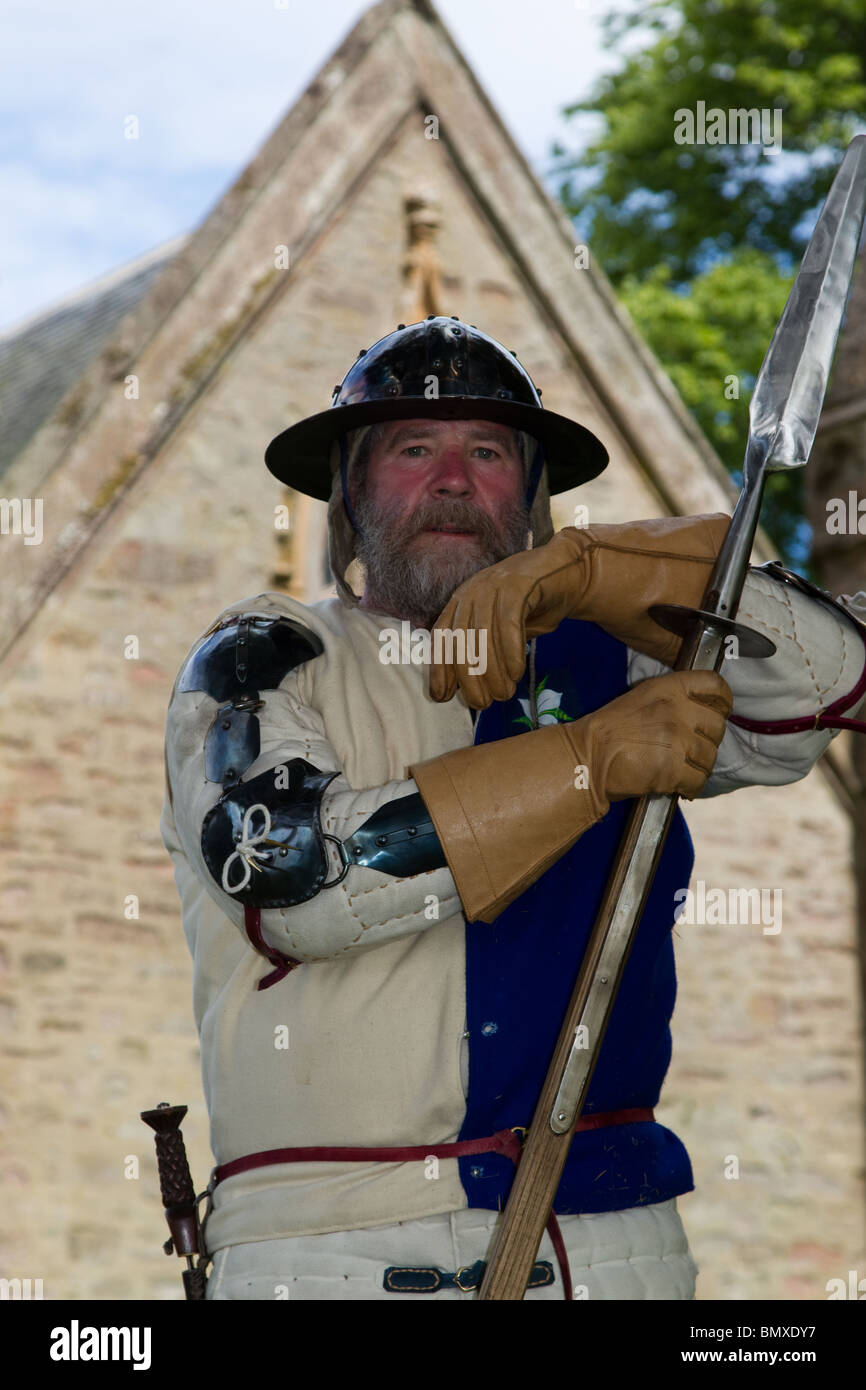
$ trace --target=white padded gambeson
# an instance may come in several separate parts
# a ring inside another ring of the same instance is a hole
[[[472,1208],[391,1225],[315,1236],[263,1241],[229,1247],[217,1252],[208,1282],[207,1297],[214,1300],[365,1301],[413,1301],[418,1303],[477,1299],[477,1292],[446,1288],[433,1293],[390,1292],[382,1285],[386,1267],[432,1267],[451,1273],[487,1257],[500,1213]],[[602,1214],[559,1217],[575,1300],[693,1300],[698,1269],[691,1254],[675,1198],[655,1205]],[[545,1231],[536,1259],[551,1262],[556,1282],[526,1291],[525,1301],[565,1301],[558,1262],[549,1235]]]
[[[194,1001],[214,1154],[219,1164],[260,1149],[315,1144],[375,1146],[453,1143],[464,1120],[466,1099],[460,1063],[465,1031],[465,921],[447,868],[400,880],[368,869],[351,870],[342,884],[292,908],[262,912],[263,931],[272,944],[310,963],[261,993],[255,987],[269,967],[245,939],[241,906],[212,879],[200,856],[201,820],[222,790],[204,778],[203,745],[218,704],[200,692],[174,693],[167,716],[166,761],[169,783],[162,819],[163,838],[173,861],[187,939],[194,958]],[[321,636],[326,651],[287,676],[278,691],[263,692],[261,757],[244,773],[245,781],[291,757],[303,757],[321,770],[341,769],[323,799],[326,829],[344,839],[387,799],[416,791],[408,766],[473,743],[472,715],[460,695],[443,706],[431,701],[424,667],[381,665],[378,636],[384,617],[330,599],[307,607],[278,593],[233,603],[224,613],[249,612],[295,617]],[[208,1232],[213,1251],[238,1244],[331,1233],[467,1211],[455,1159],[445,1159],[436,1182],[425,1181],[422,1164],[314,1162],[259,1169],[219,1185]],[[863,648],[852,622],[804,594],[772,592],[779,582],[750,573],[739,614],[779,638],[779,653],[765,662],[727,662],[723,673],[734,691],[734,712],[781,719],[815,710],[814,699],[854,688],[864,666]],[[834,735],[827,731],[777,737],[745,734],[730,724],[705,795],[757,783],[783,784],[804,776]],[[653,664],[634,656],[631,680],[651,674]],[[289,1028],[290,1049],[276,1050],[274,1034]],[[439,920],[425,913],[431,896],[439,899]]]

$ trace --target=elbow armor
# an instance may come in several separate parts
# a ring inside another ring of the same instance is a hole
[[[444,853],[420,792],[390,801],[378,809],[345,842],[322,831],[320,820],[321,799],[329,783],[338,775],[338,771],[322,772],[299,758],[228,790],[207,815],[202,830],[202,851],[210,873],[220,886],[248,907],[278,908],[296,905],[343,881],[353,864],[392,875],[406,878],[446,864]],[[342,862],[341,873],[328,880],[327,840],[333,844]]]

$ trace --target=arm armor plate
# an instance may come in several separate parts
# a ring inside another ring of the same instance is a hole
[[[260,751],[260,726],[255,711],[261,707],[258,691],[277,688],[288,673],[306,661],[318,656],[324,649],[321,639],[299,622],[282,616],[275,618],[235,613],[208,634],[187,661],[178,686],[178,691],[202,691],[221,703],[205,741],[205,779],[225,786],[236,784],[245,770],[256,760]]]
[[[222,784],[224,793],[203,820],[201,843],[203,858],[215,882],[244,905],[261,909],[294,906],[343,881],[351,866],[369,867],[400,878],[448,865],[420,792],[385,803],[344,842],[322,831],[320,815],[323,793],[339,771],[323,772],[299,757],[275,767],[244,783],[240,778],[260,753],[259,691],[276,688],[291,670],[324,651],[320,638],[296,620],[235,613],[209,633],[188,660],[177,689],[181,691],[203,691],[221,703],[205,741],[205,779]],[[342,863],[342,873],[327,882],[329,862],[325,841],[333,842]]]
[[[410,877],[448,864],[420,792],[385,803],[345,842],[322,831],[320,819],[321,800],[329,783],[340,774],[336,771],[322,772],[298,757],[255,778],[228,789],[203,820],[202,853],[211,874],[221,888],[244,904],[262,909],[292,906],[312,899],[320,890],[340,884],[353,864],[398,877]],[[325,841],[334,843],[343,866],[340,875],[327,882],[328,860]]]

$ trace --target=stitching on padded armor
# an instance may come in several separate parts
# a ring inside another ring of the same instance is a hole
[[[807,650],[799,640],[797,625],[797,616],[788,587],[770,581],[771,588],[762,595],[785,604],[790,615],[794,631],[793,636],[776,627],[764,619],[763,624],[772,632],[794,643],[803,655],[807,669],[811,677],[816,699],[820,706],[834,702],[828,697],[838,690],[846,668],[850,647],[845,622],[837,618],[837,629],[841,638],[842,650],[838,673],[828,686],[822,689]],[[757,615],[751,615],[754,621]],[[819,605],[825,613],[823,605]]]
[[[807,650],[803,646],[798,637],[796,615],[787,585],[779,584],[770,577],[767,581],[770,586],[769,590],[761,590],[762,596],[783,604],[790,617],[793,633],[788,633],[764,619],[759,619],[757,614],[750,614],[753,621],[760,622],[778,636],[793,642],[805,659],[806,667],[811,678],[816,698],[820,702],[822,697],[821,688]]]

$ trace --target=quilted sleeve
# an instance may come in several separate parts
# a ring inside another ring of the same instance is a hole
[[[736,619],[760,631],[777,644],[773,657],[725,659],[720,671],[734,694],[734,709],[718,753],[716,764],[699,797],[706,798],[751,785],[784,785],[804,778],[840,730],[809,727],[795,732],[762,732],[737,726],[733,718],[764,723],[814,716],[832,706],[855,719],[866,707],[866,645],[861,624],[848,617],[840,600],[834,608],[753,567],[748,573]],[[629,684],[669,670],[663,663],[628,649]]]
[[[348,955],[427,930],[462,913],[450,869],[439,867],[401,878],[352,863],[341,883],[319,889],[310,899],[288,907],[261,908],[260,923],[265,944],[301,962],[315,962]],[[163,841],[172,858],[184,912],[184,927],[193,948],[196,938],[194,915],[202,886],[242,934],[247,932],[243,905],[223,885],[219,864],[208,866],[201,846],[204,820],[223,794],[220,784],[206,779],[204,744],[219,704],[203,691],[174,690],[168,709],[166,732],[166,793],[161,826]],[[261,776],[265,785],[294,759],[300,759],[320,773],[336,773],[325,789],[319,809],[320,830],[341,840],[350,837],[380,806],[418,791],[413,779],[397,780],[362,790],[351,789],[327,739],[321,715],[299,698],[297,669],[288,674],[278,688],[261,692],[263,704],[257,713],[261,738],[259,755],[241,778],[244,785]],[[332,884],[344,868],[335,845],[325,840],[330,866],[326,881]],[[231,885],[237,864],[227,877]]]

